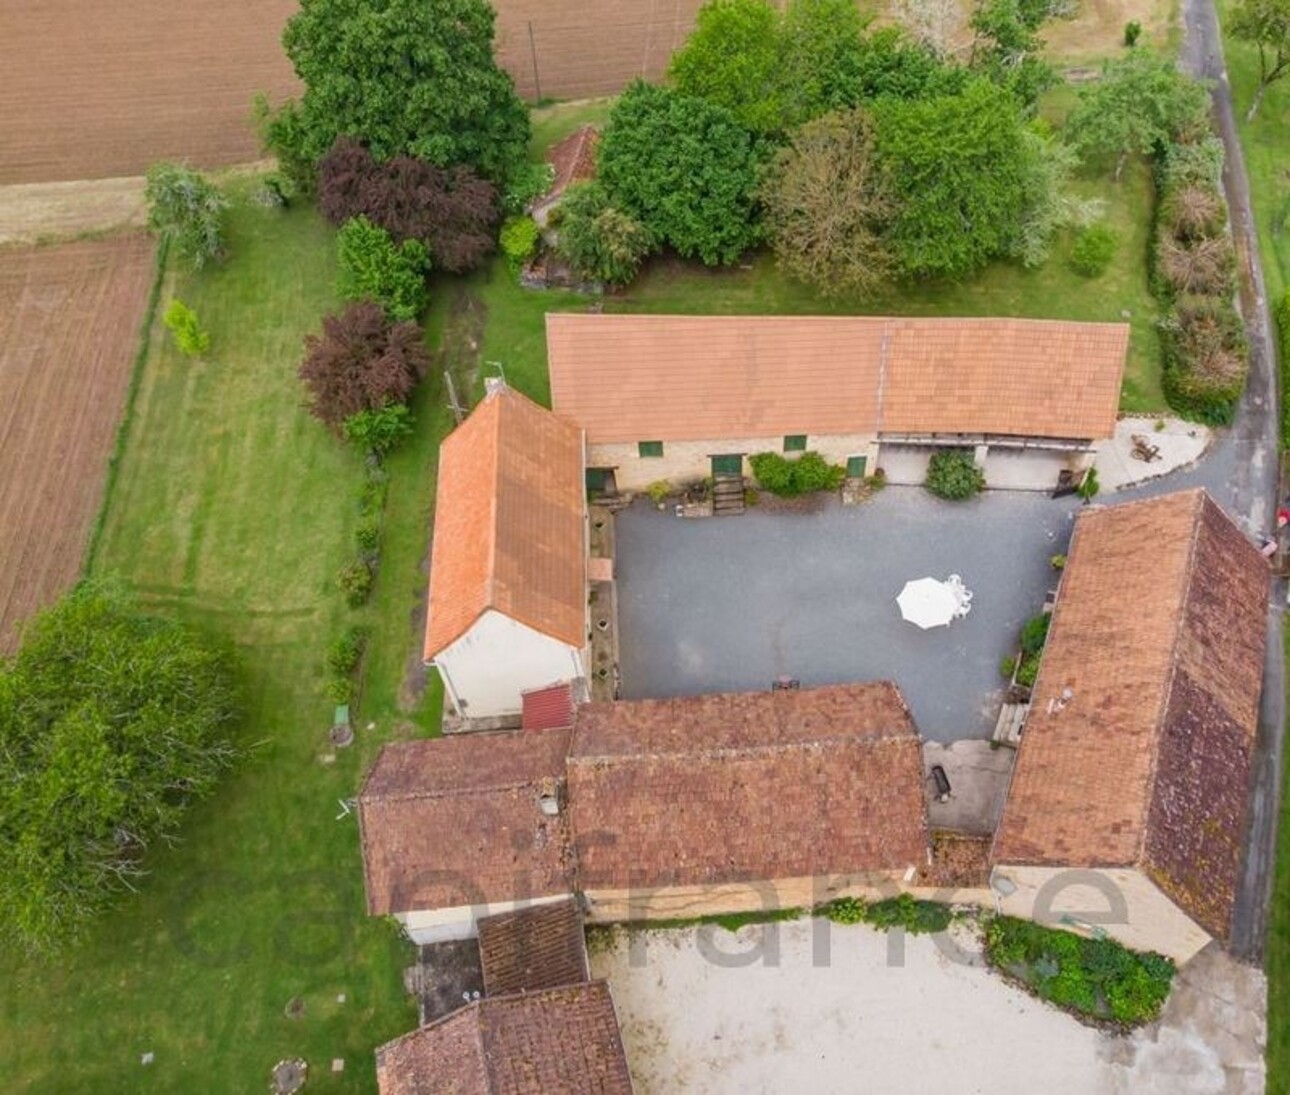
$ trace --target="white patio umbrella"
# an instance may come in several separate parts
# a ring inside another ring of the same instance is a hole
[[[931,577],[924,577],[906,583],[897,600],[903,619],[925,629],[948,625],[960,609],[960,600],[948,584]]]

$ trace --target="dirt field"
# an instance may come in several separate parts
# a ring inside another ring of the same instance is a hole
[[[0,476],[0,653],[12,647],[16,624],[57,596],[79,573],[89,530],[100,506],[107,463],[113,445],[137,343],[142,314],[153,273],[153,244],[146,236],[132,236],[43,247],[0,250]]]
[[[260,148],[248,120],[252,95],[263,89],[278,98],[295,92],[295,79],[279,44],[282,25],[297,6],[295,0],[123,0],[112,3],[88,3],[83,0],[13,0],[0,5],[0,148],[0,184],[107,178],[141,174],[150,163],[162,158],[188,159],[196,166],[213,167],[255,159]]]

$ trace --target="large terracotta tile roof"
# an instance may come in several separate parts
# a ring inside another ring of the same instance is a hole
[[[589,974],[582,913],[575,901],[571,899],[526,908],[479,919],[478,935],[485,992],[490,996],[560,987],[588,980]]]
[[[886,682],[801,690],[588,704],[578,707],[568,765],[569,800],[581,889],[677,886],[898,869],[923,864],[928,850],[920,743],[899,689]]]
[[[1217,938],[1227,938],[1245,836],[1248,790],[1263,669],[1268,573],[1264,559],[1206,493],[1198,490],[1086,511],[1079,517],[993,853],[994,863],[1092,867],[1140,867],[1193,919]]]
[[[585,644],[586,609],[583,451],[580,429],[507,387],[494,390],[441,445],[438,475],[425,647],[427,661],[461,637],[485,611],[494,610],[579,649]]]
[[[547,314],[547,336],[553,407],[585,430],[590,444],[774,437],[787,434],[922,433],[986,433],[1074,439],[1106,438],[1113,433],[1128,342],[1127,324],[1010,319],[916,319],[889,317],[608,315]]]
[[[441,1020],[384,1045],[375,1052],[380,1095],[552,1095],[566,1092],[581,1095],[630,1095],[632,1086],[612,999],[606,982],[599,981],[538,992],[489,997],[471,1004]]]
[[[552,730],[533,734],[471,734],[385,746],[359,794],[358,810],[369,912],[375,915],[568,894],[573,890],[565,814],[549,817],[539,809],[539,796],[562,787],[569,732]]]

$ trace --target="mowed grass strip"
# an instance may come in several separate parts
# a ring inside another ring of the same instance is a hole
[[[208,360],[181,358],[157,325],[94,561],[95,576],[122,578],[150,607],[211,631],[239,648],[249,707],[239,735],[249,755],[212,798],[193,809],[177,848],[153,848],[142,892],[126,897],[85,943],[50,963],[5,958],[0,966],[0,1063],[8,1088],[88,1092],[261,1090],[277,1060],[301,1055],[311,1064],[310,1090],[374,1091],[372,1047],[415,1026],[415,1011],[402,994],[400,972],[411,951],[387,924],[365,917],[356,820],[341,810],[382,738],[396,731],[392,716],[359,733],[359,744],[326,760],[331,709],[321,695],[326,645],[354,618],[333,585],[333,574],[351,553],[363,461],[305,414],[296,373],[302,337],[334,303],[333,232],[311,210],[272,211],[249,203],[245,181],[234,192],[228,263],[198,275],[174,275],[165,290],[192,305],[213,336]],[[416,574],[396,575],[397,566],[420,564],[430,492],[421,480],[437,439],[420,432],[392,472],[390,550],[370,614],[410,594]],[[406,611],[378,620],[368,693],[394,698],[412,634]],[[298,996],[305,1007],[295,1019],[284,1010]],[[332,1058],[345,1059],[344,1072],[331,1074]]]

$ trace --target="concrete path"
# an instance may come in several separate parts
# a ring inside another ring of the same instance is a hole
[[[1172,417],[1146,416],[1119,419],[1113,438],[1096,444],[1096,468],[1101,491],[1108,494],[1172,475],[1179,470],[1192,467],[1205,455],[1213,440],[1213,432],[1203,425]],[[1158,450],[1157,458],[1148,463],[1134,456],[1135,437],[1141,437]]]
[[[963,740],[947,745],[937,742],[926,742],[923,749],[928,801],[928,820],[932,829],[947,829],[978,835],[992,835],[998,823],[1017,754],[1015,749],[979,740]],[[951,785],[950,798],[944,803],[937,799],[931,775],[932,765],[941,765]]]

